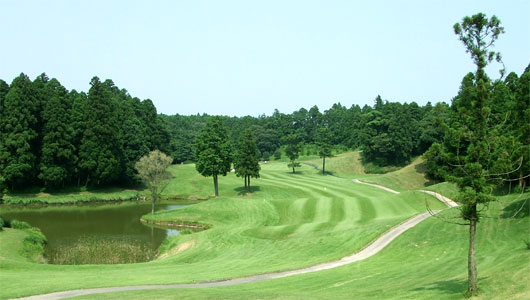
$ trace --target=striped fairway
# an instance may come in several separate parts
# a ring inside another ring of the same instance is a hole
[[[149,217],[157,220],[202,222],[211,225],[211,229],[198,233],[170,237],[161,247],[165,258],[142,264],[69,266],[31,264],[15,261],[0,260],[1,273],[9,279],[1,282],[0,298],[11,298],[65,290],[134,285],[189,283],[246,277],[261,274],[305,268],[340,259],[358,251],[397,224],[425,211],[425,197],[432,197],[425,194],[396,195],[368,186],[354,184],[350,180],[329,176],[323,176],[308,166],[301,167],[296,175],[289,172],[284,164],[275,163],[262,166],[261,178],[251,182],[256,191],[250,195],[242,195],[240,191],[242,180],[231,174],[220,178],[220,197],[175,211],[161,212]],[[191,171],[193,165],[174,166],[172,172],[186,174],[178,178],[183,190],[200,191],[199,185],[211,186],[211,178],[203,178]],[[441,202],[434,200],[431,206],[435,209],[445,208]],[[22,284],[28,275],[35,284],[29,285]],[[183,244],[193,245],[182,251],[176,251]],[[172,185],[173,190],[179,185]]]

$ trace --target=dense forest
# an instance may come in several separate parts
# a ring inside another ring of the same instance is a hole
[[[40,185],[50,188],[60,188],[70,184],[83,185],[136,184],[138,179],[134,165],[137,160],[154,148],[168,152],[169,137],[151,100],[141,100],[130,96],[126,90],[118,89],[110,79],[102,82],[96,77],[92,78],[88,93],[67,90],[57,79],[49,79],[44,73],[32,81],[25,74],[21,74],[9,85],[0,79],[0,171],[2,183],[11,189],[19,189]]]
[[[48,188],[58,188],[68,185],[98,186],[111,184],[134,185],[139,182],[134,163],[151,150],[158,149],[172,156],[174,163],[194,161],[195,139],[211,116],[205,114],[187,116],[158,114],[151,100],[141,100],[130,95],[126,90],[116,87],[111,80],[100,81],[97,77],[92,78],[88,93],[67,90],[55,79],[49,79],[44,73],[32,81],[22,73],[9,85],[0,79],[0,177],[5,187],[16,189],[31,186],[44,186]],[[231,145],[236,145],[245,129],[250,129],[255,139],[261,160],[281,158],[286,140],[294,138],[302,145],[306,145],[304,154],[317,154],[317,133],[323,128],[329,131],[334,149],[361,149],[364,164],[376,166],[400,166],[410,162],[411,158],[425,153],[428,176],[443,181],[445,172],[458,163],[456,139],[453,134],[458,126],[457,112],[468,106],[472,98],[473,72],[463,78],[458,95],[453,98],[450,105],[443,103],[420,105],[414,102],[408,103],[391,102],[377,96],[371,105],[345,107],[339,103],[322,112],[316,105],[308,109],[302,108],[288,115],[276,110],[270,115],[235,117],[222,116],[221,120],[228,129]],[[505,162],[512,161],[514,156],[524,157],[517,172],[510,175],[520,179],[530,172],[529,156],[530,116],[530,65],[521,76],[511,73],[503,79],[491,82],[491,128],[499,132],[499,157],[505,157]],[[497,162],[496,168],[503,170],[514,167]]]

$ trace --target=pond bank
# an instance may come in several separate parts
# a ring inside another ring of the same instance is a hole
[[[39,228],[48,239],[45,256],[49,258],[51,263],[68,264],[101,263],[127,263],[145,261],[149,261],[154,255],[164,239],[171,235],[179,234],[180,230],[168,228],[159,228],[140,222],[141,217],[151,211],[151,201],[129,201],[129,202],[97,204],[74,206],[63,205],[37,206],[0,206],[0,214],[3,218],[11,220],[15,219],[27,222],[33,226]],[[158,200],[155,206],[155,210],[169,210],[178,209],[194,202]],[[123,254],[118,257],[127,257],[126,252],[138,252],[138,258],[133,261],[117,259],[111,250],[119,248],[117,244],[123,247]],[[108,256],[106,260],[97,261],[84,259],[97,256]],[[63,260],[67,256],[72,259]]]
[[[204,224],[203,224],[196,222],[174,221],[159,221],[147,220],[142,217],[140,221],[145,224],[159,226],[173,228],[187,228],[199,230],[206,230],[210,228],[211,226]]]
[[[122,197],[106,199],[96,198],[83,199],[79,200],[75,199],[73,201],[55,202],[56,201],[50,202],[45,200],[35,199],[29,199],[29,201],[19,201],[13,202],[4,200],[0,203],[0,207],[32,207],[55,206],[85,206],[90,205],[113,204],[121,203],[126,202],[150,202],[151,198],[140,196],[135,196],[128,198],[120,198]],[[194,204],[203,201],[209,200],[209,197],[205,198],[198,198],[192,197],[188,198],[180,197],[162,197],[157,200],[157,203],[168,201],[175,201],[182,202],[182,204]]]

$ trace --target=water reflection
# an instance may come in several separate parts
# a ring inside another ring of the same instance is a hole
[[[166,237],[179,234],[179,230],[169,229],[163,229],[145,225],[139,221],[141,216],[151,212],[151,204],[147,202],[125,202],[118,204],[90,205],[86,206],[59,206],[37,207],[0,207],[0,216],[7,219],[16,219],[28,222],[33,226],[40,228],[48,240],[47,250],[51,251],[58,247],[62,247],[77,242],[81,236],[105,239],[121,239],[125,238],[133,240],[152,249],[156,250]],[[155,210],[170,209],[178,209],[186,205],[174,203],[162,203],[155,206]]]

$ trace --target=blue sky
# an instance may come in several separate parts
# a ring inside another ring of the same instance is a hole
[[[202,113],[226,115],[270,115],[275,108],[286,113],[316,105],[323,111],[338,101],[345,106],[371,104],[378,94],[391,101],[426,103],[444,101],[448,103],[457,92],[462,76],[475,69],[471,60],[451,28],[465,16],[483,12],[490,16],[494,14],[500,19],[507,32],[497,42],[495,49],[502,52],[507,70],[520,74],[530,62],[530,1],[258,1],[44,1],[2,0],[0,4],[1,17],[0,78],[10,83],[21,71],[33,78],[43,72],[58,79],[66,88],[88,91],[90,79],[95,75],[103,79],[111,78],[118,87],[127,89],[133,96],[152,99],[159,112],[167,114],[191,114]],[[489,69],[490,76],[497,78],[498,65]]]

